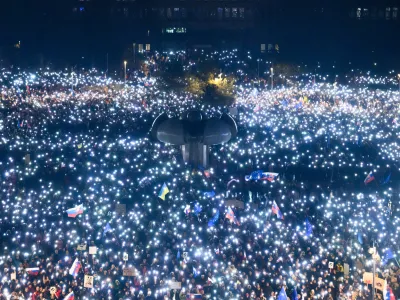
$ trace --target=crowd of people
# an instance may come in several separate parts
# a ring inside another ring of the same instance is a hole
[[[400,252],[399,177],[400,93],[391,90],[352,89],[347,86],[312,83],[273,90],[259,90],[249,87],[237,86],[235,107],[216,107],[205,105],[185,91],[165,91],[161,80],[137,77],[125,85],[96,72],[76,73],[43,70],[35,73],[1,72],[0,137],[1,208],[0,213],[0,299],[255,299],[302,300],[371,299],[373,290],[368,278],[375,265],[377,280],[375,298],[392,300],[400,297],[400,270],[397,257]],[[163,112],[176,117],[191,108],[201,109],[208,117],[230,111],[238,125],[238,136],[227,144],[211,146],[209,166],[185,165],[178,147],[157,142],[148,133],[154,119]],[[278,176],[250,176],[267,172]]]

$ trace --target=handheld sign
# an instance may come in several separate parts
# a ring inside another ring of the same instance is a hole
[[[127,267],[123,268],[123,276],[132,277],[136,276],[135,275],[135,269],[132,267]]]
[[[89,275],[85,275],[84,278],[84,287],[87,288],[93,288],[93,279],[94,277]]]
[[[86,249],[86,245],[84,244],[80,244],[82,245],[78,245],[77,248],[78,251],[85,251]]]

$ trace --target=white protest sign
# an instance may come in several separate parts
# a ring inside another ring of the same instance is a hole
[[[181,282],[178,282],[172,281],[170,282],[169,283],[169,288],[172,289],[181,289]]]
[[[86,250],[86,245],[84,244],[80,244],[82,245],[78,245],[77,248],[78,251],[82,251]]]
[[[132,267],[126,267],[124,268],[123,269],[123,276],[131,277],[135,276],[135,269]]]
[[[84,280],[84,287],[87,288],[93,288],[93,279],[94,277],[89,275],[85,275]]]
[[[369,272],[365,272],[363,275],[363,282],[367,284],[372,284],[373,280],[373,273]]]
[[[91,255],[97,254],[97,247],[95,246],[90,246],[89,249],[89,254],[93,254]]]
[[[334,267],[334,262],[329,262],[328,265],[329,269],[333,269]]]
[[[16,272],[12,272],[14,273],[11,273],[11,280],[16,280]]]
[[[123,255],[123,260],[126,261],[128,260],[128,253],[124,252]]]
[[[347,278],[349,275],[349,264],[345,263],[344,264],[344,274]]]

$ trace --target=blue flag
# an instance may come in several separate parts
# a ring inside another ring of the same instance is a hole
[[[297,298],[297,289],[298,288],[294,287],[292,298],[292,300],[297,300],[298,296]]]
[[[277,298],[277,300],[287,300],[287,296],[284,288],[283,286]]]
[[[197,217],[202,210],[201,205],[200,207],[199,203],[196,203],[194,207],[194,213]]]
[[[213,191],[209,191],[211,192],[204,192],[204,196],[209,197],[207,198],[211,198],[215,196],[215,192]]]
[[[104,228],[103,235],[104,237],[106,233],[112,230],[111,226],[110,225],[108,221],[105,227]]]
[[[357,238],[360,244],[363,244],[363,240],[361,232],[358,232],[357,234]]]
[[[218,209],[216,213],[213,217],[208,223],[208,227],[210,227],[215,226],[215,225],[219,218],[219,211]]]
[[[178,250],[177,257],[178,261],[180,259],[181,253],[180,255],[180,250]]]
[[[387,264],[388,260],[392,259],[393,257],[394,259],[394,255],[391,249],[389,247],[386,251],[382,260],[382,264],[385,265]]]
[[[193,275],[195,278],[199,275],[197,270],[193,267]]]
[[[381,184],[382,185],[389,183],[391,175],[391,173],[388,173],[390,174],[386,177],[387,178],[383,180]]]
[[[313,231],[312,229],[312,225],[309,221],[307,217],[306,220],[306,235],[308,236],[312,235]]]

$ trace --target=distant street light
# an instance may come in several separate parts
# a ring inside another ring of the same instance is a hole
[[[126,86],[126,76],[127,78],[126,73],[127,61],[124,61],[124,82]]]
[[[272,66],[270,70],[271,70],[271,89],[272,91],[274,87],[273,78],[274,74],[274,70]]]
[[[400,91],[400,74],[398,74],[399,88],[399,93]]]

